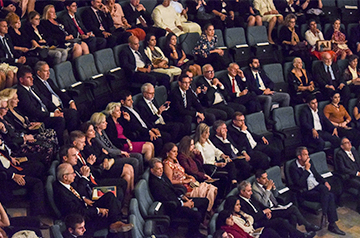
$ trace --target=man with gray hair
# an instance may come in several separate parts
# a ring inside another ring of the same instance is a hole
[[[161,132],[162,131],[168,132],[171,136],[171,141],[177,142],[181,139],[184,134],[179,132],[185,131],[182,129],[183,125],[182,123],[178,123],[170,122],[172,116],[167,112],[170,107],[170,101],[167,101],[163,104],[159,106],[158,102],[156,101],[155,94],[155,90],[154,86],[150,83],[146,83],[142,85],[141,90],[143,96],[138,102],[135,107],[139,113],[142,118],[146,118],[146,122],[154,128],[158,128]]]

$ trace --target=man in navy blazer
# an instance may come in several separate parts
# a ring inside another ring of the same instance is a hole
[[[169,90],[170,88],[170,77],[165,74],[154,72],[152,70],[152,64],[149,58],[145,54],[143,48],[140,48],[139,39],[135,36],[130,36],[128,40],[129,46],[124,48],[119,55],[120,65],[125,71],[126,75],[129,80],[141,83],[146,83],[148,82],[154,85],[158,84],[163,85]]]
[[[77,4],[75,0],[70,1],[65,1],[64,4],[66,7],[66,11],[58,17],[59,22],[63,24],[65,29],[68,33],[78,39],[78,37],[88,45],[90,52],[94,52],[105,48],[107,43],[106,39],[102,37],[96,37],[92,32],[87,30],[83,24],[79,16],[76,14],[77,10]]]
[[[271,80],[266,74],[266,73],[261,70],[259,59],[255,57],[249,58],[249,67],[244,72],[245,77],[248,84],[249,90],[250,92],[254,92],[258,97],[258,99],[263,106],[264,115],[268,125],[272,125],[276,123],[270,119],[270,113],[272,102],[276,102],[280,104],[281,107],[289,106],[290,100],[290,96],[286,93],[273,91],[274,84]]]
[[[318,103],[315,95],[311,94],[306,98],[307,106],[302,109],[300,116],[300,126],[302,130],[304,144],[312,148],[316,151],[323,151],[325,145],[325,141],[330,141],[333,149],[338,147],[340,140],[338,136],[337,129],[325,116],[323,112],[318,110]]]

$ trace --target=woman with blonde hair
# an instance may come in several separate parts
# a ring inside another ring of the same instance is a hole
[[[82,55],[89,54],[89,49],[86,43],[77,38],[75,40],[73,35],[70,35],[65,31],[64,26],[56,21],[57,16],[56,15],[55,9],[53,5],[47,5],[44,9],[42,19],[40,23],[46,30],[45,34],[47,34],[54,40],[55,44],[63,48],[68,49],[72,52],[72,58],[74,59]]]
[[[107,122],[107,126],[105,130],[111,142],[117,147],[129,153],[131,152],[138,153],[142,153],[144,156],[144,160],[149,161],[154,155],[154,146],[151,142],[143,141],[137,142],[133,142],[124,135],[123,130],[124,130],[119,120],[122,113],[125,120],[130,120],[130,115],[126,112],[121,112],[121,104],[113,102],[108,104],[104,112],[108,115],[106,120]]]

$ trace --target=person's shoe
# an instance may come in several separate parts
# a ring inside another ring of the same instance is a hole
[[[126,224],[120,221],[118,221],[116,222],[111,224],[110,227],[110,233],[114,233],[127,232],[131,230],[132,228],[133,230],[134,225],[132,224]]]
[[[306,225],[306,230],[309,231],[318,231],[322,229],[318,226],[310,223]]]
[[[304,238],[313,238],[316,234],[316,232],[315,231],[311,231],[311,232],[302,233],[304,234]]]
[[[332,223],[334,224],[329,224],[328,229],[330,232],[340,235],[346,235],[346,233],[339,229],[337,225],[335,224],[337,223]]]
[[[321,228],[326,227],[327,218],[326,214],[323,214],[321,218],[320,227]]]

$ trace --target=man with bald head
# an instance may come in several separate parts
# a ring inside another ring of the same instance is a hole
[[[170,77],[165,74],[154,72],[152,70],[152,64],[149,58],[145,55],[144,50],[141,46],[140,48],[139,39],[135,36],[130,36],[128,40],[128,47],[125,47],[121,52],[119,56],[120,61],[120,65],[125,71],[127,77],[131,82],[146,83],[150,83],[153,85],[159,84],[160,85],[164,85],[169,91],[170,85]]]
[[[333,62],[333,60],[330,54],[325,51],[322,55],[322,60],[313,67],[313,71],[314,79],[317,84],[320,88],[321,91],[326,97],[330,98],[331,93],[334,91],[339,91],[343,105],[347,108],[350,95],[350,90],[342,77],[341,72],[337,64]]]

